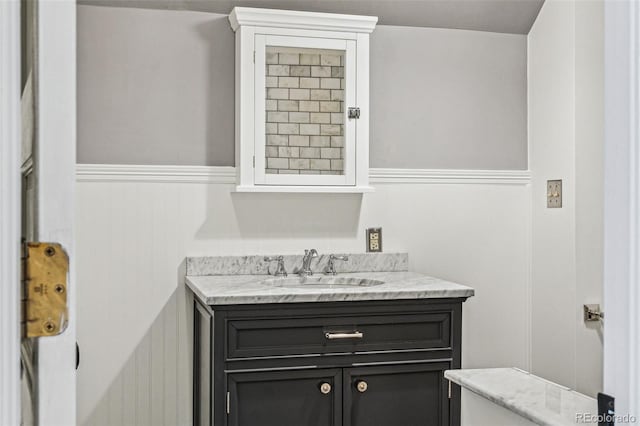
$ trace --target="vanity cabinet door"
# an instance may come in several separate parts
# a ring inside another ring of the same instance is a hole
[[[426,364],[394,365],[344,369],[344,426],[443,426],[449,424],[449,410],[448,385],[443,375],[445,369],[449,368],[449,363],[424,363]]]
[[[228,426],[341,426],[342,410],[342,369],[315,369],[313,370],[295,370],[248,373],[233,373],[228,375],[229,407]]]

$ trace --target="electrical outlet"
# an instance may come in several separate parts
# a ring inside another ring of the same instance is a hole
[[[367,252],[382,252],[382,228],[370,228],[366,230],[367,242]]]
[[[547,208],[562,208],[562,180],[547,180]]]

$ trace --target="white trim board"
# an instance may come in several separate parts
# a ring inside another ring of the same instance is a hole
[[[37,340],[37,385],[34,395],[37,405],[35,424],[44,426],[57,425],[76,425],[76,329],[77,325],[76,306],[77,287],[75,277],[74,227],[76,142],[76,4],[73,0],[56,1],[38,0],[37,23],[37,92],[38,112],[36,116],[37,139],[34,171],[37,184],[35,188],[37,210],[35,216],[37,222],[35,238],[39,241],[55,241],[63,246],[69,258],[67,301],[69,320],[66,330],[54,337],[45,337]]]
[[[127,182],[203,183],[236,184],[236,167],[222,166],[186,166],[91,164],[78,164],[76,169],[77,181],[82,182],[114,181]],[[436,169],[404,169],[372,168],[369,173],[370,183],[381,184],[487,184],[526,185],[530,183],[530,172],[525,170],[458,170]]]
[[[615,397],[615,410],[617,415],[640,416],[640,292],[638,288],[640,276],[640,122],[638,115],[640,108],[640,79],[637,74],[640,67],[640,6],[635,2],[605,2],[605,126],[604,239],[604,311],[607,315],[604,324],[604,392]]]
[[[0,267],[0,424],[6,425],[20,424],[20,339],[19,308],[20,300],[19,287],[20,275],[19,271],[20,255],[20,147],[21,119],[20,92],[20,4],[16,1],[2,1],[0,5],[0,94],[0,181]]]
[[[399,184],[424,183],[438,184],[442,183],[447,184],[457,183],[472,184],[514,184],[525,185],[530,183],[530,172],[526,170],[463,170],[441,169],[401,169],[379,168],[371,168],[369,174],[371,183],[395,183]]]
[[[77,164],[76,169],[77,181],[83,182],[110,181],[150,182],[183,183],[203,183],[236,184],[236,167],[194,166],[134,165],[99,164]]]

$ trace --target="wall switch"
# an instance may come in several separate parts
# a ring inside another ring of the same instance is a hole
[[[562,180],[547,180],[547,208],[562,208]]]
[[[382,252],[382,228],[370,228],[366,230],[367,242],[367,252]]]

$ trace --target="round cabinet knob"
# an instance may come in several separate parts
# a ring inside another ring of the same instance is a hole
[[[320,390],[322,394],[328,394],[330,393],[332,388],[330,384],[325,382],[320,385]]]
[[[361,380],[356,382],[356,387],[359,392],[362,393],[366,392],[368,388],[368,384],[363,380]]]

